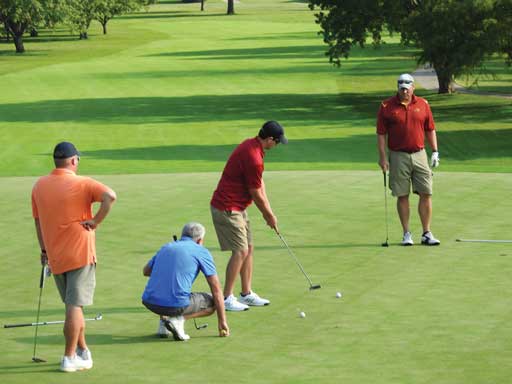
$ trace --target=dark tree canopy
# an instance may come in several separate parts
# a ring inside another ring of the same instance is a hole
[[[430,63],[436,71],[439,82],[439,93],[451,93],[454,77],[470,73],[481,66],[485,59],[494,53],[506,53],[509,63],[512,57],[512,0],[361,0],[357,1],[335,0],[309,0],[310,9],[320,9],[316,16],[316,21],[321,27],[324,40],[329,46],[327,53],[331,62],[340,65],[340,58],[348,58],[352,45],[365,46],[367,39],[371,39],[373,45],[379,45],[384,31],[400,33],[402,43],[419,47],[418,63]]]

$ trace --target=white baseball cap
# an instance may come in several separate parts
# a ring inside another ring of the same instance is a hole
[[[398,89],[404,88],[406,89],[410,89],[414,84],[414,78],[409,74],[402,74],[397,78]]]

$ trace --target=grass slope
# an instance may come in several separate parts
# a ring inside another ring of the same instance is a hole
[[[355,48],[349,60],[344,61],[339,69],[328,64],[324,54],[326,47],[319,37],[313,15],[304,2],[290,1],[248,0],[236,5],[237,16],[225,16],[226,3],[209,0],[206,12],[200,12],[198,3],[166,2],[141,13],[114,19],[109,23],[109,35],[101,36],[99,24],[93,24],[89,41],[63,40],[64,31],[27,44],[28,55],[11,55],[12,46],[0,45],[0,80],[4,91],[0,97],[0,175],[40,175],[51,166],[48,154],[58,140],[74,141],[89,159],[83,169],[87,173],[116,174],[158,172],[219,171],[232,148],[244,138],[255,135],[263,120],[274,119],[284,123],[292,145],[280,150],[267,164],[270,170],[347,169],[373,170],[376,166],[375,119],[380,100],[393,94],[396,74],[416,68],[409,49],[402,48],[395,37],[379,50]],[[430,100],[437,121],[443,170],[466,171],[509,172],[512,164],[506,143],[512,141],[512,107],[509,100],[469,95],[440,96],[418,90]]]
[[[30,363],[34,328],[2,329],[0,374],[4,383],[117,382],[121,377],[124,383],[175,381],[185,382],[300,383],[480,383],[484,382],[503,383],[510,377],[510,321],[509,294],[512,253],[508,244],[482,244],[456,243],[454,238],[504,238],[509,235],[506,224],[512,213],[511,201],[502,199],[512,187],[512,181],[500,174],[437,173],[434,224],[435,232],[444,243],[439,247],[399,247],[400,230],[393,208],[390,213],[390,248],[379,247],[385,236],[381,177],[378,172],[352,171],[291,172],[268,172],[266,178],[271,200],[280,221],[280,229],[316,284],[321,283],[323,289],[309,293],[306,281],[281,244],[252,207],[250,211],[256,238],[255,289],[273,301],[268,308],[253,308],[247,313],[228,313],[233,336],[227,339],[216,338],[216,319],[209,318],[210,327],[199,332],[187,323],[192,340],[184,344],[154,337],[158,320],[139,303],[145,280],[140,271],[146,260],[189,219],[199,220],[207,225],[206,245],[213,251],[222,280],[228,255],[219,251],[208,212],[208,199],[218,179],[218,173],[159,175],[100,176],[121,196],[112,214],[98,232],[99,263],[96,302],[86,310],[88,317],[102,311],[103,321],[88,323],[89,341],[95,357],[94,370],[73,375],[56,374],[63,341],[59,326],[40,327],[37,355],[49,360],[46,364]],[[38,291],[37,247],[27,201],[34,178],[0,178],[3,194],[2,213],[13,220],[1,222],[2,292],[1,323],[34,322]],[[64,313],[52,280],[44,290],[41,318],[47,320],[61,319]],[[420,235],[419,220],[413,215],[412,226],[416,241]],[[205,289],[205,282],[200,277],[195,289]],[[306,311],[307,318],[299,319],[298,311]],[[342,299],[334,298],[337,291],[345,293]]]

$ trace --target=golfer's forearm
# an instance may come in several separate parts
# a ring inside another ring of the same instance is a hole
[[[45,246],[40,225],[39,219],[35,219],[35,223],[36,231],[37,236],[41,251],[46,249]]]
[[[379,156],[381,160],[386,158],[386,135],[380,135],[379,133],[378,137],[377,144],[379,155]]]
[[[436,132],[435,130],[433,131],[427,131],[426,133],[426,137],[432,151],[438,151],[437,138]]]
[[[93,219],[94,221],[97,225],[101,223],[103,221],[110,211],[113,204],[116,199],[116,194],[113,192],[105,192],[102,197],[102,201],[99,209]]]
[[[226,321],[223,292],[222,291],[220,283],[217,276],[213,275],[206,278],[211,290],[215,308],[217,312],[217,315],[219,323],[222,323]]]
[[[255,204],[260,211],[265,217],[273,215],[273,213],[266,195],[264,188],[262,187],[263,188],[254,189],[250,189],[250,193],[253,200]]]

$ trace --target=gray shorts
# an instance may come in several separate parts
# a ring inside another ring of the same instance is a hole
[[[230,250],[234,252],[242,250],[247,250],[252,243],[252,234],[250,226],[250,222],[247,211],[222,211],[211,206],[212,219],[218,239],[221,250],[224,251]]]
[[[93,304],[93,299],[96,282],[95,276],[96,266],[95,264],[91,264],[78,269],[66,272],[62,274],[54,275],[54,279],[58,290],[62,300],[65,304],[77,306],[85,306]]]
[[[214,303],[212,295],[208,293],[204,292],[194,292],[190,294],[190,304],[186,307],[168,307],[151,304],[143,301],[143,305],[151,311],[159,315],[164,316],[174,317],[182,315],[189,315],[209,309],[214,308]]]
[[[420,194],[432,195],[433,189],[433,182],[432,171],[429,166],[426,152],[424,149],[414,153],[410,153],[393,151],[389,151],[389,163],[390,167],[389,180],[389,186],[393,195],[398,197],[402,196],[406,196],[410,194],[412,183],[412,192]]]

